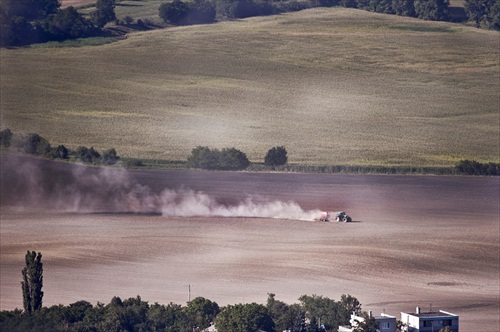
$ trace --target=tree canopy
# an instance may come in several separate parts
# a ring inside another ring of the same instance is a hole
[[[286,164],[288,160],[286,147],[282,146],[277,146],[279,147],[274,147],[269,150],[268,151],[264,159],[265,164],[271,166],[277,166]]]
[[[43,284],[43,266],[41,253],[37,253],[34,251],[28,251],[25,257],[25,266],[22,271],[22,276],[23,278],[21,283],[22,289],[24,310],[28,314],[38,311],[42,308],[42,299],[44,294],[42,290]]]
[[[248,304],[243,304],[229,305],[223,308],[215,320],[215,325],[218,332],[243,332],[263,330],[270,332],[274,332],[274,323],[267,308],[261,304],[253,303]]]
[[[212,170],[242,170],[248,167],[250,163],[245,153],[235,148],[225,148],[221,150],[215,149],[211,149],[208,147],[198,146],[192,150],[191,154],[187,160],[188,166],[194,168],[198,168]]]

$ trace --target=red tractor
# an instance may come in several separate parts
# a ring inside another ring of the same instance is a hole
[[[320,215],[316,220],[326,222],[332,221],[332,214],[335,215],[334,220],[337,222],[351,222],[352,218],[342,211],[340,212],[334,213],[326,211],[322,211]]]

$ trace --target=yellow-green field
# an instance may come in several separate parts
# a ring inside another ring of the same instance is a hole
[[[82,145],[103,149],[114,147],[121,156],[160,159],[185,159],[193,147],[203,144],[214,148],[235,147],[245,152],[252,161],[262,161],[269,147],[286,145],[291,163],[325,164],[450,166],[465,158],[499,162],[500,94],[499,54],[500,34],[455,24],[426,21],[341,8],[322,8],[275,16],[254,18],[211,25],[173,28],[130,34],[127,39],[107,45],[75,48],[30,48],[1,50],[1,127],[18,132],[37,132],[54,144],[62,144],[73,148]]]

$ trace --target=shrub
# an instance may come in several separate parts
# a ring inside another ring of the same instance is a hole
[[[159,15],[164,21],[179,25],[186,23],[186,19],[188,15],[189,9],[188,5],[180,0],[175,0],[170,3],[164,3],[160,5],[159,10]]]
[[[274,147],[269,150],[266,155],[264,161],[266,165],[273,166],[273,167],[282,165],[286,164],[288,159],[287,156],[287,151],[285,147],[284,146],[280,146],[278,147]]]
[[[7,147],[11,146],[11,142],[13,134],[9,128],[5,129],[0,132],[0,146]]]
[[[217,149],[212,150],[208,147],[198,146],[192,150],[192,152],[187,161],[188,166],[194,168],[198,168],[212,170],[241,170],[246,168],[251,164],[247,158],[246,154],[235,148],[225,148],[220,151]]]
[[[51,149],[50,145],[46,139],[37,134],[29,134],[25,136],[23,135],[16,135],[14,138],[14,146],[25,153],[29,154],[40,155],[44,155],[48,153]]]
[[[492,176],[500,175],[500,164],[492,163],[491,162],[486,164],[481,163],[474,160],[461,160],[456,166],[457,171],[460,173],[470,175],[494,175]]]
[[[60,145],[56,148],[52,148],[46,155],[47,157],[55,159],[68,159],[69,151],[64,145]]]
[[[116,164],[119,160],[120,159],[117,155],[117,153],[115,149],[113,148],[103,152],[102,160],[102,164],[107,165],[112,165]]]
[[[91,163],[95,163],[99,161],[101,157],[101,155],[92,147],[89,149],[83,146],[81,146],[77,148],[76,153],[77,158],[78,158],[83,162]]]

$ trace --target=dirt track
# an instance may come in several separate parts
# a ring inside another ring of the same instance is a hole
[[[24,254],[28,249],[42,251],[44,263],[44,304],[69,303],[82,299],[108,303],[112,296],[129,297],[138,295],[150,302],[186,304],[190,284],[193,296],[203,296],[221,304],[265,302],[268,292],[276,293],[278,299],[292,304],[302,294],[317,294],[337,299],[344,293],[357,296],[365,310],[382,311],[398,316],[401,311],[413,311],[417,304],[423,308],[444,309],[460,315],[460,331],[496,331],[500,323],[500,272],[499,178],[471,177],[289,174],[229,173],[182,171],[137,171],[119,174],[116,179],[130,184],[139,183],[153,194],[165,189],[189,188],[202,191],[224,204],[235,204],[250,195],[259,195],[258,201],[276,200],[297,202],[305,209],[346,210],[356,221],[349,224],[262,218],[166,217],[152,213],[146,214],[116,213],[118,205],[111,205],[110,196],[131,187],[113,187],[114,181],[102,187],[77,185],[90,191],[80,197],[82,203],[91,196],[107,204],[93,205],[100,213],[58,212],[64,199],[58,196],[59,203],[55,205],[56,192],[66,186],[72,186],[78,175],[90,181],[102,181],[102,170],[91,168],[69,169],[67,164],[34,162],[2,155],[1,162],[1,310],[22,306],[20,283]],[[44,178],[35,183],[39,190],[22,195],[34,178]],[[68,197],[76,192],[66,191]]]

